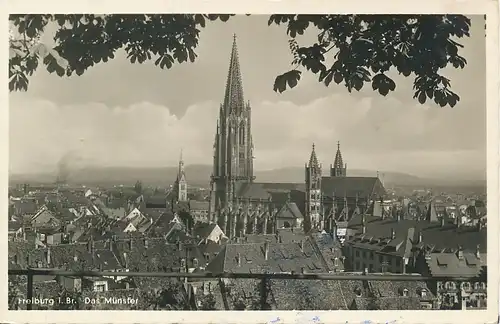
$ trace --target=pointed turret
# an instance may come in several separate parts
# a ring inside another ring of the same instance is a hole
[[[309,164],[308,166],[312,168],[316,168],[319,169],[319,164],[315,150],[315,144],[313,143],[312,147],[311,156],[310,154]]]
[[[337,142],[337,151],[335,157],[334,163],[330,167],[330,176],[333,177],[345,177],[346,175],[347,164],[344,164],[342,154],[340,150],[340,142]]]
[[[324,225],[324,221],[321,216],[321,203],[322,199],[321,188],[321,181],[322,175],[321,168],[315,150],[315,146],[313,143],[308,165],[306,163],[305,172],[306,194],[306,219],[309,224],[305,230],[308,231],[311,229],[322,231]]]

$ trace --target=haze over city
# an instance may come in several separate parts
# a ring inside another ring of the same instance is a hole
[[[30,79],[30,90],[25,93],[10,93],[10,172],[15,174],[53,172],[63,158],[73,168],[89,166],[129,166],[152,167],[176,166],[182,147],[186,164],[211,164],[216,120],[227,75],[227,64],[233,33],[237,34],[245,97],[252,104],[252,125],[255,149],[255,170],[266,170],[284,167],[302,167],[308,159],[312,142],[316,144],[319,159],[325,166],[333,162],[337,141],[340,141],[345,159],[351,169],[388,170],[428,177],[442,177],[453,176],[465,179],[485,179],[486,153],[485,62],[485,43],[483,25],[478,17],[472,18],[471,37],[460,40],[464,44],[463,55],[469,62],[463,70],[450,69],[445,72],[461,99],[455,108],[441,108],[433,104],[420,105],[412,97],[412,79],[395,76],[397,90],[385,98],[373,92],[369,86],[358,93],[349,94],[344,87],[332,83],[328,88],[307,72],[297,87],[282,94],[273,93],[272,85],[275,76],[288,70],[292,59],[288,46],[288,38],[281,27],[268,27],[264,16],[239,16],[226,23],[211,23],[201,31],[197,62],[178,65],[169,70],[162,70],[150,63],[130,65],[122,51],[113,61],[92,67],[82,76],[60,78],[40,69]],[[305,43],[314,41],[314,35],[309,34],[298,40]],[[50,29],[44,40],[50,39]]]

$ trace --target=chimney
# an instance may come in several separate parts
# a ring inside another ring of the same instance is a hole
[[[264,244],[264,256],[265,260],[268,260],[269,248],[269,242],[266,241]]]
[[[365,224],[365,216],[363,213],[361,216],[361,224],[364,228]]]
[[[421,244],[423,242],[422,231],[419,231],[418,234],[418,239],[417,244]]]
[[[123,257],[125,269],[128,269],[129,268],[129,264],[128,257],[127,253],[123,253]]]
[[[301,267],[301,274],[305,274],[306,272],[305,268],[303,267]]]
[[[301,240],[300,242],[300,246],[301,252],[304,252],[304,240]]]
[[[366,227],[364,224],[362,227],[362,234],[366,234]]]
[[[457,255],[457,256],[459,260],[463,260],[464,259],[463,250],[462,246],[458,246]]]
[[[241,267],[241,254],[239,253],[237,253],[237,261],[238,267]]]
[[[129,251],[131,251],[133,246],[133,242],[132,238],[129,238],[128,243]]]
[[[445,225],[445,219],[444,215],[442,215],[440,221],[441,219],[441,227],[444,227]]]
[[[480,249],[480,245],[478,244],[477,243],[476,248],[475,254],[478,259],[482,258],[481,257]]]
[[[179,241],[177,241],[177,247],[178,251],[182,251],[182,243]]]
[[[144,248],[147,249],[149,248],[149,243],[147,238],[144,238]]]
[[[49,247],[47,247],[46,256],[46,262],[49,267],[50,267],[51,261],[51,248]]]
[[[125,283],[125,289],[128,290],[130,289],[130,284],[127,280]]]
[[[393,227],[391,230],[391,239],[395,239],[396,237],[396,233]]]
[[[263,234],[267,234],[268,228],[268,219],[267,214],[264,218],[263,230]]]

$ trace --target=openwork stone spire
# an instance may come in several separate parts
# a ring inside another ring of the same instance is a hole
[[[236,35],[234,35],[229,68],[227,80],[226,85],[224,101],[224,107],[226,111],[226,114],[234,113],[238,115],[244,110],[244,100],[243,91],[240,68],[237,45],[236,40]]]

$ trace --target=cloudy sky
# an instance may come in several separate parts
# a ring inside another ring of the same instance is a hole
[[[76,168],[89,165],[116,166],[172,166],[176,164],[182,147],[186,164],[210,164],[212,160],[212,147],[218,107],[223,98],[233,34],[237,34],[245,98],[251,101],[256,170],[290,166],[302,166],[308,160],[312,142],[316,144],[319,158],[324,165],[332,163],[338,140],[349,168],[403,172],[423,176],[455,176],[461,178],[474,178],[486,169],[485,46],[483,18],[473,18],[471,38],[461,40],[465,47],[461,52],[469,63],[464,70],[449,69],[446,73],[452,80],[453,89],[462,97],[460,103],[454,108],[418,104],[412,97],[412,80],[396,76],[397,90],[385,98],[373,92],[370,86],[355,94],[349,94],[344,86],[333,84],[327,88],[310,75],[305,74],[299,86],[282,94],[273,93],[272,87],[275,76],[290,69],[291,57],[284,28],[275,26],[269,27],[265,16],[238,16],[225,23],[210,23],[201,33],[197,62],[174,66],[171,70],[161,70],[152,63],[130,64],[121,51],[113,61],[88,69],[84,75],[61,79],[40,69],[31,79],[28,92],[10,94],[10,172],[15,173],[52,172],[63,156]],[[303,42],[315,39],[311,33],[298,41]]]

